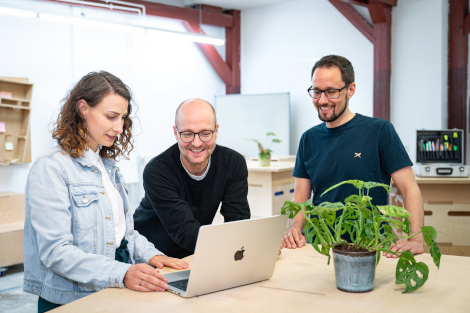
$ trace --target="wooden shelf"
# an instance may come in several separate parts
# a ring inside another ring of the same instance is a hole
[[[21,109],[26,110],[30,110],[32,109],[28,106],[14,105],[3,104],[0,104],[0,107],[4,107],[14,109]]]
[[[4,233],[14,231],[23,230],[24,226],[24,221],[19,221],[21,222],[17,222],[5,224],[0,225],[0,233]]]
[[[5,165],[22,164],[31,162],[31,146],[30,125],[31,107],[30,107],[33,88],[33,84],[29,82],[28,78],[0,77],[0,90],[11,94],[11,98],[0,97],[0,122],[5,123],[5,133],[0,133],[0,165]],[[13,143],[13,150],[7,150],[3,148],[7,142]],[[11,162],[11,160],[17,160],[17,162]]]
[[[21,85],[30,86],[32,87],[33,85],[34,84],[24,80],[17,80],[13,78],[1,78],[0,77],[1,81],[12,84]]]
[[[26,99],[18,98],[10,98],[0,97],[0,103],[3,100],[7,100],[19,102],[25,102],[30,103],[30,100]]]

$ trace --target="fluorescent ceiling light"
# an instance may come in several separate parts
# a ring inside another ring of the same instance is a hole
[[[210,37],[203,35],[188,33],[177,32],[152,28],[147,28],[148,34],[151,35],[161,37],[176,38],[189,41],[207,44],[218,45],[225,45],[225,38]]]
[[[46,21],[55,22],[80,26],[95,28],[106,30],[116,31],[120,31],[128,33],[143,34],[146,32],[144,28],[140,27],[123,24],[119,24],[100,21],[86,19],[84,18],[68,17],[59,15],[40,13],[39,18]]]
[[[136,26],[120,23],[114,23],[90,19],[84,18],[44,13],[37,13],[33,11],[13,8],[0,7],[0,14],[4,14],[22,17],[33,18],[39,18],[46,21],[62,23],[95,28],[114,31],[118,31],[136,34],[143,34],[147,33],[153,36],[157,36],[161,38],[167,37],[173,39],[178,39],[207,44],[216,45],[225,45],[225,38],[215,37],[211,37],[204,35],[192,33],[187,33],[167,30],[144,26],[142,25]]]
[[[37,17],[37,13],[33,12],[33,11],[18,9],[4,7],[0,7],[0,14],[12,15],[15,16],[31,18],[35,18]]]

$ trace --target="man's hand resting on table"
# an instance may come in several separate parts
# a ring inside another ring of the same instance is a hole
[[[180,259],[174,258],[169,257],[164,255],[159,255],[152,257],[149,262],[149,264],[153,266],[158,268],[162,268],[165,266],[173,268],[179,270],[183,269],[187,269],[189,265],[188,263]]]
[[[282,247],[288,248],[289,249],[293,249],[303,247],[306,243],[307,242],[305,238],[297,227],[293,226],[291,229],[287,230],[283,238],[282,245]]]
[[[410,251],[414,254],[422,254],[424,251],[424,242],[414,241],[409,241],[397,240],[397,244],[392,243],[390,249],[390,251],[397,252],[401,252],[409,250]],[[384,252],[384,256],[388,258],[397,258],[402,254],[398,253],[398,256],[388,252]]]

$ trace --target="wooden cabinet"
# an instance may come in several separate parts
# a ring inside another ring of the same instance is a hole
[[[292,176],[295,162],[271,162],[271,166],[262,167],[257,161],[247,161],[248,173],[248,200],[250,207],[252,217],[256,218],[276,215],[280,214],[282,206],[286,200],[292,200],[295,186],[295,178]]]
[[[431,178],[415,177],[417,183],[420,189],[424,204],[424,224],[432,226],[437,230],[438,236],[436,241],[442,254],[447,254],[465,256],[470,256],[470,178],[448,178],[444,177],[436,178]],[[402,206],[402,201],[394,202],[393,197],[391,204]],[[429,253],[429,247],[425,246],[425,251]],[[398,192],[397,197],[400,197]]]
[[[21,164],[31,162],[30,116],[31,110],[31,100],[33,88],[33,84],[26,78],[12,78],[0,77],[0,124],[0,153],[0,165]]]

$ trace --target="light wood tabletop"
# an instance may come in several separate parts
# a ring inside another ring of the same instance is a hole
[[[248,171],[272,172],[274,172],[293,171],[295,164],[295,162],[271,162],[271,166],[260,166],[258,161],[247,161],[246,160],[247,164]]]
[[[441,267],[438,271],[428,253],[416,256],[417,261],[424,261],[430,269],[429,278],[423,287],[410,294],[402,294],[405,286],[395,284],[395,270],[397,259],[382,258],[377,268],[373,292],[364,293],[346,293],[336,289],[333,262],[328,266],[326,257],[319,254],[309,245],[299,249],[291,250],[284,249],[278,259],[273,277],[269,280],[187,299],[168,292],[158,293],[137,292],[127,289],[109,288],[51,311],[55,313],[96,312],[219,312],[304,312],[308,311],[323,312],[453,312],[470,312],[470,258],[465,257],[442,255]],[[190,256],[187,260],[192,261]]]

